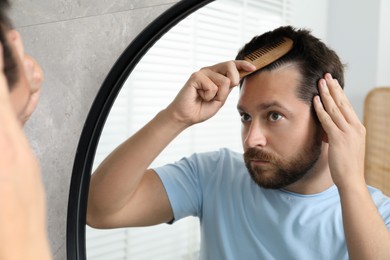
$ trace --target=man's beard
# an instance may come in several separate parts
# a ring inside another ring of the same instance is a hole
[[[322,141],[317,130],[312,145],[301,151],[297,151],[297,154],[289,158],[281,158],[273,153],[256,148],[249,148],[244,154],[244,162],[254,182],[263,188],[278,189],[285,187],[296,182],[306,176],[318,160],[321,153],[321,147]],[[252,167],[251,160],[258,160],[266,162],[264,165]]]

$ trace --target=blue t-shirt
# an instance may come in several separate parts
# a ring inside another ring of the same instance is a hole
[[[226,149],[214,152],[195,154],[176,163],[154,169],[160,177],[167,192],[174,214],[175,221],[188,216],[198,216],[201,224],[201,240],[200,259],[242,259],[249,260],[253,259],[310,260],[336,260],[349,259],[344,235],[340,200],[337,188],[334,186],[320,193],[311,195],[302,195],[282,190],[263,189],[253,182],[243,162],[243,155]],[[390,229],[390,199],[374,188],[368,187],[374,201],[388,228]]]

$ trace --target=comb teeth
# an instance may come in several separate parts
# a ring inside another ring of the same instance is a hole
[[[245,57],[245,58],[251,60],[249,61],[253,61],[259,58],[267,53],[268,53],[274,49],[277,48],[286,42],[285,38],[283,38],[283,39],[279,41],[268,47],[262,48],[260,48],[255,51],[251,53],[246,56]]]
[[[287,53],[293,48],[293,42],[290,38],[284,37],[279,41],[268,47],[263,47],[256,50],[244,57],[244,61],[245,60],[256,66],[256,70],[251,72],[241,72],[240,77],[242,78],[266,66],[275,61]]]

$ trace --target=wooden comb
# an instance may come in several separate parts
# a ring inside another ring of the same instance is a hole
[[[240,78],[247,76],[270,64],[278,59],[287,53],[293,48],[293,42],[290,38],[284,37],[282,39],[268,47],[262,47],[257,49],[244,57],[244,61],[245,60],[256,66],[256,70],[250,72],[244,71],[240,72]]]

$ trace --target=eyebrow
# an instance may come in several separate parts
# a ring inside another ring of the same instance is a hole
[[[291,114],[291,111],[277,101],[269,101],[271,102],[267,102],[259,104],[256,108],[259,110],[265,110],[269,109],[273,107],[277,107]],[[239,104],[237,106],[237,110],[241,111],[245,111],[245,107]]]

